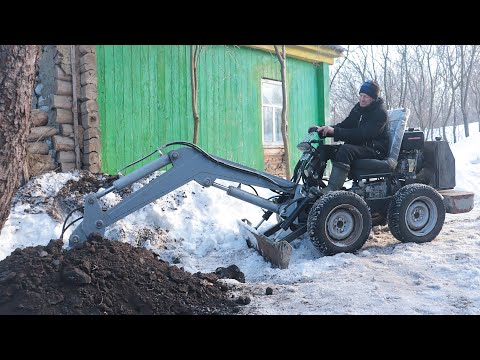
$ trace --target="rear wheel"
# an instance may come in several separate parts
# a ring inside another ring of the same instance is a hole
[[[323,196],[316,201],[309,213],[307,224],[307,230],[312,242],[320,251],[326,255],[331,255],[342,252],[352,252],[361,248],[368,238],[372,224],[371,214],[367,205],[361,197],[354,193],[346,191],[333,191]]]
[[[388,211],[388,221],[389,229],[396,239],[403,242],[409,242],[422,243],[432,241],[439,233],[443,226],[445,218],[445,209],[442,197],[436,190],[429,186],[424,184],[411,184],[403,187],[395,193]]]

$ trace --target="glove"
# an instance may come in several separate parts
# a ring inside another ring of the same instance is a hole
[[[308,133],[317,132],[318,126],[311,126],[310,128],[309,126]]]

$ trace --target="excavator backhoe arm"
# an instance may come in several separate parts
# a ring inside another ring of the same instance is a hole
[[[110,188],[95,194],[88,194],[85,199],[83,220],[72,233],[69,239],[69,245],[74,248],[85,241],[92,234],[104,235],[106,227],[134,212],[172,191],[193,180],[205,187],[213,186],[225,191],[229,195],[260,207],[266,209],[268,214],[284,212],[288,205],[294,207],[298,201],[295,197],[301,186],[296,183],[209,154],[193,144],[185,142],[176,142],[165,145],[161,148],[171,145],[182,144],[186,146],[170,151],[135,171],[116,180]],[[266,236],[255,230],[251,229],[258,243],[256,247],[274,265],[287,268],[292,246],[286,241],[273,241]],[[169,169],[158,176],[140,189],[131,194],[116,205],[106,210],[102,209],[98,199],[115,190],[120,190],[168,165],[172,165]],[[264,188],[292,195],[292,199],[279,204],[270,199],[263,198],[234,186],[224,186],[214,181],[220,179]],[[278,223],[276,228],[267,230],[271,235],[281,228]],[[306,230],[298,232],[295,237],[301,236]],[[278,250],[283,254],[274,254]],[[273,255],[265,254],[272,251]],[[276,255],[281,257],[275,260]],[[262,246],[267,249],[261,250]]]

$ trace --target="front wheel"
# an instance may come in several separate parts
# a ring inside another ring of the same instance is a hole
[[[372,226],[372,218],[367,204],[361,197],[354,193],[346,191],[333,191],[319,198],[312,207],[308,216],[307,229],[309,235],[312,242],[320,251],[326,255],[331,255],[343,252],[353,252],[361,248],[367,240]]]
[[[398,241],[421,243],[432,241],[439,233],[443,226],[445,218],[445,209],[442,197],[436,190],[427,185],[418,183],[404,186],[395,193],[388,210],[388,224],[390,231]]]

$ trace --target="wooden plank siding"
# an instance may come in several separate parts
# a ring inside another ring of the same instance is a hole
[[[113,174],[118,169],[151,152],[165,143],[178,140],[191,142],[193,137],[193,120],[191,98],[190,67],[190,45],[97,45],[98,101],[100,116],[102,171]],[[275,55],[261,50],[230,45],[211,45],[203,48],[199,61],[199,82],[198,107],[200,119],[199,146],[209,153],[264,171],[264,158],[262,138],[261,78],[280,80],[280,66]],[[324,124],[328,109],[328,64],[315,64],[288,57],[287,66],[289,101],[289,134],[293,168],[300,155],[295,146],[306,134],[308,126],[314,124]],[[152,160],[150,158],[131,168],[132,170]]]

